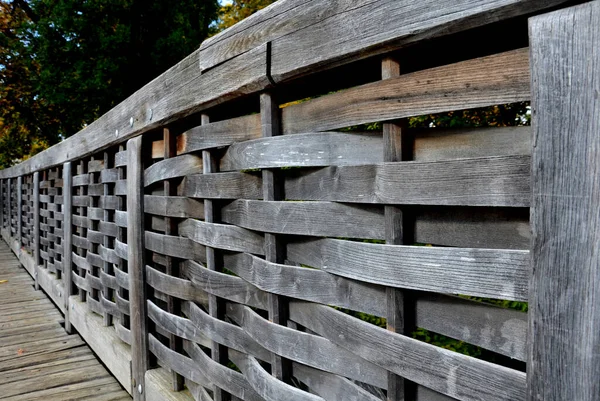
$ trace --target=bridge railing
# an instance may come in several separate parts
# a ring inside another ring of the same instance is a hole
[[[280,1],[207,41],[195,52],[77,134],[14,167],[0,171],[2,235],[36,281],[64,313],[66,330],[78,332],[136,400],[499,400],[597,400],[600,396],[600,307],[599,229],[600,1],[572,7],[572,1],[496,0],[478,4],[468,1]],[[412,127],[410,118],[532,101],[532,126],[460,128]]]

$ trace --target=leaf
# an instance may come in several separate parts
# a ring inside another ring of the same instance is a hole
[[[0,280],[0,284],[3,284],[8,282],[8,280]]]
[[[17,350],[17,355],[23,355],[25,352],[25,350],[20,348]]]

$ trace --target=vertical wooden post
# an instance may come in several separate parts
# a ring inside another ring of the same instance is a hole
[[[214,318],[222,319],[225,313],[225,306],[224,302],[213,295],[209,295],[209,314]],[[217,160],[210,151],[206,150],[202,152],[203,170],[203,174],[209,174],[218,172],[218,167]],[[210,199],[205,199],[204,204],[205,222],[210,223],[216,222],[220,219],[219,212],[215,206],[215,202]],[[225,365],[228,361],[228,357],[227,348],[214,341],[212,341],[211,352],[212,359]],[[215,271],[221,270],[221,261],[218,259],[220,255],[216,252],[214,248],[206,246],[206,264],[208,269]],[[219,388],[215,388],[215,401],[223,401],[231,398],[229,394]],[[210,123],[209,116],[204,113],[201,117],[202,126]]]
[[[63,239],[63,266],[65,301],[65,329],[68,333],[72,332],[69,316],[69,298],[73,293],[72,270],[72,210],[73,212],[72,200],[73,178],[71,162],[66,162],[63,166]]]
[[[409,290],[401,290],[387,287],[387,329],[394,332],[410,336],[415,327],[415,305]],[[413,139],[407,134],[407,120],[402,120],[397,122],[383,123],[384,162],[395,162],[412,160]],[[414,243],[414,221],[407,208],[393,205],[385,205],[384,210],[386,243],[395,245],[410,244]],[[388,373],[387,401],[413,400],[416,396],[416,386],[411,382],[393,373]],[[400,64],[392,58],[385,58],[382,62],[382,79],[390,79],[400,75]]]
[[[22,246],[22,218],[23,214],[22,207],[22,187],[23,177],[19,176],[17,179],[17,226],[16,239],[18,243],[19,248],[23,247]]]
[[[128,140],[127,149],[128,155],[127,178],[127,201],[128,231],[127,236],[130,297],[130,308],[131,314],[130,318],[132,341],[132,372],[134,400],[145,401],[145,384],[144,377],[149,364],[147,318],[145,266],[144,221],[143,195],[144,187],[144,174],[142,152],[142,136]]]
[[[533,128],[531,225],[532,229],[531,272],[529,310],[529,337],[527,401],[554,401],[563,400],[594,401],[600,399],[600,247],[600,2],[595,1],[539,16],[530,20],[530,47],[532,80],[532,122]]]
[[[35,288],[39,291],[38,274],[38,267],[40,263],[40,187],[39,172],[34,172],[33,177],[33,212],[34,216],[33,229],[33,248],[34,270]]]
[[[77,175],[86,174],[87,170],[87,166],[86,161],[82,159],[79,163]],[[87,292],[82,289],[78,289],[79,300],[82,302],[86,302],[87,298]],[[87,217],[87,207],[79,206],[77,212],[80,217]],[[83,237],[87,237],[87,228],[82,227],[78,227],[77,232],[78,236]],[[79,186],[77,190],[79,196],[83,196],[87,195],[87,186]],[[79,247],[77,247],[77,252],[78,256],[86,256],[86,251]],[[79,272],[82,278],[83,278],[88,274],[85,269],[79,269]]]
[[[119,225],[116,239],[122,243],[126,242],[127,228],[121,227]],[[120,323],[126,328],[130,329],[130,319],[129,315],[124,313],[120,313],[119,316]],[[125,210],[126,204],[126,196],[120,195],[122,196],[118,196],[118,207],[119,211]],[[118,269],[121,271],[128,272],[127,261],[119,258]],[[118,167],[118,180],[126,180],[126,171],[123,171],[127,168]],[[121,298],[126,299],[128,298],[127,291],[128,293],[128,289],[123,288],[119,287],[118,293]],[[125,146],[123,144],[119,146],[119,152],[126,150]]]
[[[110,276],[114,275],[112,263],[103,260],[102,269],[104,273]],[[104,286],[102,292],[103,293],[98,295],[103,297],[108,300],[112,300],[113,298],[112,290],[109,286]],[[105,326],[109,326],[113,324],[112,315],[108,313],[104,312],[103,317],[103,322]],[[107,171],[110,167],[110,157],[109,153],[105,151],[103,156],[104,168]],[[109,183],[103,183],[103,195],[107,198],[110,194]],[[110,222],[110,211],[105,208],[103,212],[103,222]],[[108,249],[110,246],[110,240],[108,235],[103,234],[103,246]],[[100,172],[100,178],[102,176]]]
[[[278,106],[271,93],[263,93],[260,97],[261,118],[262,132],[262,137],[271,137],[280,135],[280,111]],[[284,190],[281,173],[278,169],[262,169],[263,189],[263,201],[280,201],[284,200]],[[274,234],[265,233],[265,257],[267,261],[278,263],[284,263],[286,250],[285,245],[282,238]],[[287,301],[284,297],[274,294],[269,294],[269,320],[280,325],[287,325],[288,317]],[[291,362],[273,353],[271,363],[272,371],[272,375],[282,381],[287,382],[291,379]]]
[[[164,159],[172,158],[176,156],[176,134],[170,129],[166,127],[163,131],[164,149]],[[167,308],[168,312],[177,316],[181,315],[181,301],[174,297],[168,295],[167,300]],[[179,277],[179,262],[170,256],[166,256],[166,273],[171,276]],[[184,387],[184,377],[172,370],[172,385],[173,391],[181,391]],[[177,227],[176,220],[169,217],[165,217],[165,235],[177,235]],[[170,334],[169,343],[171,349],[178,352],[183,350],[182,338],[174,334]],[[164,196],[172,196],[176,195],[177,191],[176,183],[171,180],[164,180]]]
[[[11,187],[12,179],[8,177],[7,184],[7,214],[8,224],[7,223],[8,237],[10,241],[12,234],[12,198]]]
[[[4,188],[4,179],[0,179],[0,233],[4,226],[4,209],[6,200]]]

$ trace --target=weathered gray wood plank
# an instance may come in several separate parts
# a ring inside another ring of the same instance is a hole
[[[287,245],[288,258],[293,261],[324,270],[329,273],[381,285],[427,291],[524,301],[528,299],[529,251],[409,246],[385,245],[330,239],[319,239],[291,243]]]
[[[132,340],[132,363],[133,395],[135,400],[145,401],[145,391],[144,376],[149,367],[149,356],[145,289],[146,287],[145,250],[144,241],[145,237],[143,201],[144,175],[142,145],[142,137],[138,137],[128,141],[127,147],[128,157],[128,188],[127,199],[128,227],[127,236],[130,306],[131,310],[130,316]],[[143,391],[137,391],[140,385]]]
[[[73,223],[72,219],[73,215],[72,192],[73,185],[72,184],[73,179],[71,162],[66,162],[63,166],[63,199],[64,203],[63,240],[63,267],[65,295],[65,329],[69,334],[72,330],[69,318],[69,311],[68,307],[69,297],[73,294],[72,273],[72,265]]]
[[[600,399],[600,307],[600,261],[597,254],[600,244],[600,194],[598,190],[600,138],[600,2],[590,2],[583,5],[562,10],[530,20],[530,33],[533,83],[533,147],[532,251],[531,278],[527,401],[573,399],[589,401]]]
[[[182,274],[186,277],[196,286],[209,293],[231,301],[240,303],[264,310],[267,310],[267,294],[254,286],[237,277],[223,273],[210,270],[191,260],[185,260],[183,264]]]
[[[381,136],[377,133],[309,133],[290,136],[270,137],[246,141],[241,143],[231,145],[220,162],[220,171],[227,171],[260,168],[305,167],[340,165],[372,164],[383,162],[382,150],[383,144]]]
[[[199,201],[185,197],[150,195],[144,195],[144,205],[145,213],[159,216],[183,218],[204,218],[204,205]],[[117,224],[122,225],[123,223],[119,221]]]
[[[144,173],[144,185],[148,186],[156,182],[168,179],[180,177],[190,174],[202,173],[202,159],[195,155],[190,154],[166,159],[156,163],[147,168]]]
[[[252,139],[256,139],[261,137],[260,115],[255,114],[202,125],[189,130],[178,136],[177,141],[177,154],[183,154],[230,145],[234,143],[247,141]]]
[[[500,156],[432,162],[403,162],[361,166],[329,167],[287,176],[285,182],[286,198],[293,200],[314,200],[367,203],[438,205],[469,206],[530,206],[530,156]]]
[[[380,207],[359,206],[328,202],[280,202],[257,201],[240,199],[227,204],[221,211],[223,221],[238,226],[254,230],[273,233],[357,238],[374,239],[383,239],[383,228],[384,224],[382,211]]]
[[[469,29],[554,6],[565,1],[533,1],[515,2],[507,0],[498,0],[475,6],[470,1],[459,1],[451,3],[432,1],[416,4],[385,0],[340,1],[333,3],[302,0],[280,0],[223,32],[203,42],[198,55],[201,70],[208,69],[268,42],[273,42],[273,74],[276,79],[290,79],[309,71],[317,71],[335,64],[346,63],[406,46],[415,42]]]
[[[530,80],[527,48],[512,51],[417,72],[356,87],[320,97],[301,103],[287,107],[282,110],[283,134],[302,133],[335,129],[355,125],[421,115],[529,100],[530,96]]]
[[[525,399],[525,373],[506,368],[425,343],[378,327],[326,306],[301,302],[290,302],[290,318],[322,336],[364,358],[401,376],[439,392],[464,401],[488,400],[501,401],[511,401]]]
[[[232,251],[245,252],[256,254],[264,254],[264,237],[260,234],[240,227],[224,224],[205,222],[193,219],[187,219],[179,224],[179,232],[181,236],[203,245],[209,247]]]
[[[333,275],[321,270],[305,268],[273,263],[249,254],[233,254],[225,256],[225,267],[260,290],[270,293],[282,295],[286,297],[307,300],[328,305],[333,305],[379,316],[385,316],[385,291],[382,287]]]
[[[236,199],[240,198],[247,199],[258,199],[262,198],[262,180],[260,176],[248,173],[228,172],[230,173],[198,174],[185,176],[178,190],[178,195],[194,198],[225,199]]]

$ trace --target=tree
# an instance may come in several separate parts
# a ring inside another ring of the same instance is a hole
[[[148,82],[196,49],[208,35],[217,16],[218,0],[15,0],[10,1],[0,0],[0,107],[0,165],[7,166],[36,150],[74,134],[109,110]]]
[[[273,3],[276,0],[232,0],[231,2],[222,6],[219,11],[219,19],[217,23],[217,31],[221,31],[230,27],[242,20],[248,17],[257,11]]]

